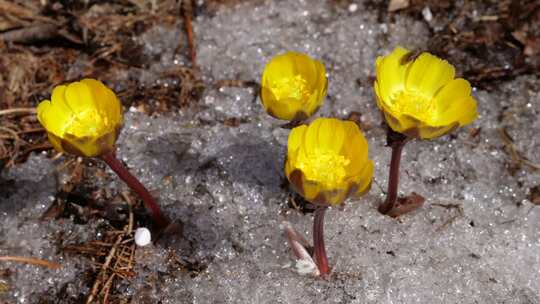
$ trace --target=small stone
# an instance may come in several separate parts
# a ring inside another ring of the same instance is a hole
[[[427,22],[431,22],[433,19],[433,15],[429,7],[427,6],[422,10],[422,14],[424,18]]]
[[[388,6],[388,9],[386,9],[390,12],[394,12],[409,7],[410,3],[409,0],[391,0]]]
[[[151,242],[151,235],[150,231],[146,228],[145,227],[141,227],[136,229],[134,238],[135,240],[136,245],[141,247],[149,245]]]

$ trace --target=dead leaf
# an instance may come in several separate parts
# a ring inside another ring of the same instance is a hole
[[[410,6],[410,1],[408,0],[391,0],[388,6],[388,12],[392,12],[404,9]]]

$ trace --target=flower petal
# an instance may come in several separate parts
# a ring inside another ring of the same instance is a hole
[[[462,78],[458,78],[451,81],[442,88],[435,96],[435,103],[436,101],[438,111],[441,113],[445,112],[451,105],[453,102],[469,97],[471,94],[471,87],[468,81]]]
[[[106,118],[105,122],[107,123],[108,127],[113,128],[121,124],[122,124],[122,113],[121,104],[117,97],[112,90],[107,87],[101,82],[97,80],[93,79],[84,79],[80,82],[84,84],[89,88],[89,90],[92,98],[96,106],[97,110],[102,116]]]
[[[286,53],[273,57],[269,63],[265,67],[263,72],[261,84],[264,85],[269,85],[272,78],[273,79],[293,76],[295,73],[295,68],[290,55],[288,54],[293,52],[286,52]]]
[[[80,82],[73,82],[68,85],[65,91],[64,97],[65,101],[68,106],[73,112],[78,114],[93,109],[97,109],[97,106],[91,93],[88,85],[84,83]]]
[[[319,130],[321,126],[326,119],[327,118],[319,118],[310,123],[310,124],[307,129],[304,136],[304,144],[303,150],[309,153],[309,152],[313,152],[319,149],[320,145],[319,144]]]
[[[367,141],[360,131],[360,130],[354,122],[349,121],[345,122],[346,136],[347,140],[343,146],[343,155],[351,161],[346,168],[347,176],[356,176],[363,167],[368,158],[368,145]]]
[[[426,126],[418,128],[418,137],[422,138],[423,139],[433,139],[439,137],[448,133],[455,129],[459,124],[456,122],[451,124],[438,127]]]
[[[310,90],[315,90],[316,88],[315,86],[318,80],[318,72],[316,64],[316,61],[312,59],[308,56],[304,54],[300,53],[292,52],[285,53],[292,57],[292,59],[294,69],[294,73],[301,75],[308,85]]]
[[[42,100],[38,106],[37,111],[37,115],[38,119],[47,131],[57,135],[57,136],[61,136],[63,133],[63,122],[69,117],[65,115],[55,115],[52,103],[48,100]]]
[[[337,154],[341,151],[344,143],[345,137],[345,130],[343,126],[341,121],[334,119],[328,118],[330,119],[322,119],[321,125],[318,132],[318,144],[321,149],[333,151]]]
[[[401,47],[396,47],[391,54],[384,57],[377,58],[376,65],[376,76],[379,87],[378,92],[382,102],[391,105],[392,96],[398,92],[404,90],[405,84],[405,77],[408,65],[401,62],[404,56],[411,51]]]
[[[371,184],[374,171],[374,166],[373,161],[369,160],[365,165],[361,172],[359,174],[357,180],[358,184],[358,188],[355,194],[357,196],[364,194],[369,188]]]
[[[457,121],[461,127],[470,123],[476,119],[478,115],[477,110],[477,105],[475,99],[471,96],[470,96],[463,99],[454,101],[447,110],[440,115],[437,125],[448,125],[453,123]]]
[[[452,80],[455,75],[455,68],[445,60],[439,58],[428,53],[422,53],[417,59],[413,61],[409,71],[406,76],[406,89],[422,95],[426,98],[431,99],[439,89]]]
[[[301,125],[292,129],[289,135],[288,140],[287,149],[288,147],[288,154],[296,154],[296,152],[300,147],[303,141],[306,131],[309,128],[305,125]]]

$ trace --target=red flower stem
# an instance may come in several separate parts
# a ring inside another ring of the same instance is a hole
[[[324,215],[327,207],[317,207],[314,213],[313,237],[314,243],[314,257],[320,273],[320,276],[323,277],[330,273],[330,269],[329,269],[324,240]]]
[[[169,225],[169,221],[161,212],[159,206],[146,188],[141,184],[137,178],[133,176],[123,164],[116,158],[115,153],[112,151],[104,154],[100,156],[117,175],[134,191],[140,196],[144,203],[151,216],[158,231],[160,231]]]
[[[390,144],[392,149],[392,153],[390,167],[389,179],[388,184],[387,197],[384,203],[380,206],[378,210],[383,214],[388,214],[389,211],[393,209],[397,200],[398,196],[399,175],[400,163],[402,152],[405,145],[407,141],[407,137],[403,136],[394,140]]]

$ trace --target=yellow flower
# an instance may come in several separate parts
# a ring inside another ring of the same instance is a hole
[[[297,192],[310,202],[323,205],[336,205],[341,203],[351,194],[359,195],[365,193],[370,187],[374,169],[373,162],[368,159],[368,143],[355,123],[331,118],[318,118],[308,126],[302,125],[293,129],[288,137],[288,150],[285,171],[287,177]]]
[[[315,60],[304,54],[295,52],[288,52],[274,57],[266,66],[263,73],[261,83],[261,100],[266,111],[273,117],[284,120],[302,120],[307,118],[314,114],[321,105],[326,95],[327,89],[327,81],[325,67],[320,61]]]
[[[55,87],[52,93],[51,100],[42,100],[37,109],[38,119],[46,130],[51,143],[56,150],[89,157],[98,156],[113,149],[119,131],[123,121],[121,105],[115,93],[98,80],[90,79],[84,79],[80,81]]]
[[[392,53],[386,56],[377,58],[376,65],[376,80],[374,88],[377,99],[377,104],[384,114],[386,121],[393,130],[411,137],[426,139],[432,139],[443,135],[458,127],[468,124],[475,120],[477,116],[477,107],[475,99],[471,95],[471,87],[468,81],[461,78],[455,78],[455,68],[444,60],[425,52],[420,54],[416,59],[411,58],[411,52],[398,46]]]

